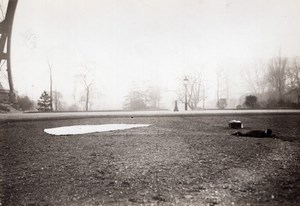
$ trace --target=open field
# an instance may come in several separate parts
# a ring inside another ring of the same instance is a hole
[[[220,116],[216,115],[194,116],[168,116],[160,117],[150,116],[91,118],[56,120],[4,122],[0,123],[1,167],[1,173],[0,192],[2,205],[154,205],[246,205],[247,203],[261,205],[300,205],[300,114],[275,114],[259,115],[253,114],[239,116],[227,114]],[[148,127],[131,129],[127,130],[70,136],[52,136],[44,133],[42,129],[54,127],[82,124],[104,124],[107,123],[125,123],[152,124]],[[233,119],[240,119],[246,127],[242,130],[271,128],[277,138],[252,138],[229,135],[235,131],[227,128],[227,122]]]

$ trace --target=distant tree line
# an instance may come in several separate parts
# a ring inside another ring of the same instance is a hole
[[[289,58],[283,57],[280,55],[271,59],[265,63],[261,62],[255,65],[254,68],[248,70],[245,77],[250,88],[253,96],[246,99],[244,104],[246,107],[261,107],[267,108],[290,107],[300,107],[300,57]],[[251,103],[255,99],[251,99],[254,95],[257,98],[256,102],[256,106]]]
[[[243,95],[242,104],[237,108],[292,108],[300,107],[300,57],[287,58],[280,55],[263,62],[258,62],[251,67],[244,71],[243,78],[250,88],[250,93]],[[50,88],[50,93],[44,90],[36,104],[27,96],[21,96],[17,98],[17,107],[21,110],[29,110],[36,109],[39,111],[57,111],[70,110],[68,111],[90,110],[91,105],[93,98],[92,91],[96,89],[93,86],[93,75],[88,71],[78,76],[81,82],[82,90],[74,93],[81,93],[81,99],[74,99],[74,103],[70,106],[65,105],[62,100],[62,94],[58,91],[52,91],[52,85]],[[205,82],[205,76],[201,70],[200,71],[188,74],[187,77],[188,81],[186,85],[181,84],[179,88],[176,92],[178,102],[185,103],[185,85],[186,87],[187,103],[189,110],[205,109],[206,93],[207,86]],[[160,104],[162,97],[160,86],[145,86],[132,88],[124,98],[123,109],[128,110],[155,110],[160,108]],[[228,71],[220,68],[217,72],[216,108],[225,109],[228,103]]]

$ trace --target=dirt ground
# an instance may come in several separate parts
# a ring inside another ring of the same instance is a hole
[[[0,192],[1,205],[149,205],[300,205],[300,115],[290,115],[211,116],[175,117],[93,118],[66,120],[5,122],[0,124],[1,168]],[[68,136],[52,136],[42,132],[46,128],[83,124],[103,124],[106,123],[135,123],[152,124],[148,127],[118,131]],[[242,121],[245,127],[242,131],[271,128],[276,138],[252,138],[229,135],[237,130],[227,128],[227,121],[237,119]]]

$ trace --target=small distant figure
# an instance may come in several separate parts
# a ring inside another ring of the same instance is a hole
[[[268,129],[264,131],[262,130],[252,130],[245,133],[239,132],[233,133],[232,135],[240,136],[255,137],[271,137],[275,135],[272,135],[272,130],[270,129]]]

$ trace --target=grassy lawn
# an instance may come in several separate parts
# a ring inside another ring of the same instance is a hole
[[[0,124],[1,168],[0,197],[3,205],[154,205],[245,205],[246,203],[262,205],[295,205],[300,202],[300,115],[278,115],[225,116],[162,117],[108,118],[90,118],[84,119],[18,122],[4,123]],[[118,131],[69,136],[52,136],[42,132],[46,128],[83,124],[106,124],[109,123],[125,123],[152,124],[147,127]],[[276,138],[252,138],[229,135],[237,130],[227,129],[227,121],[237,119],[242,121],[245,127],[240,131],[254,129],[272,129]]]

